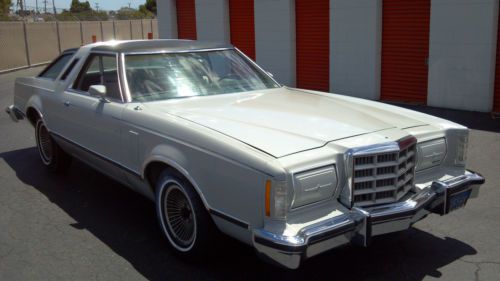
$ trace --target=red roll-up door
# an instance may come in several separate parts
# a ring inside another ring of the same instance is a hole
[[[381,84],[381,100],[408,102],[425,104],[427,100],[428,70],[429,39],[430,11],[430,0],[383,0],[382,49]]]
[[[177,18],[178,38],[181,39],[191,39],[196,40],[197,37],[196,24],[195,0],[177,0],[176,3]]]
[[[325,91],[329,91],[329,0],[296,0],[296,75],[297,87],[301,88]]]
[[[497,34],[497,45],[496,60],[495,81],[494,97],[493,104],[493,112],[500,113],[500,16],[499,18]]]
[[[254,0],[229,0],[230,29],[230,33],[231,43],[238,48],[248,56],[254,60],[255,60],[255,38],[254,15]]]

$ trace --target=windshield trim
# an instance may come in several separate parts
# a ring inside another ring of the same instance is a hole
[[[223,47],[225,48],[217,48],[197,49],[177,50],[160,50],[140,51],[136,51],[122,52],[122,54],[127,55],[136,55],[155,54],[163,54],[182,53],[186,53],[203,52],[218,51],[229,50],[233,50],[237,48]]]
[[[133,100],[129,88],[128,79],[126,75],[126,55],[137,55],[160,54],[190,53],[218,51],[233,50],[240,55],[249,63],[253,66],[257,68],[261,73],[273,81],[277,86],[276,88],[281,88],[285,86],[275,80],[273,76],[269,75],[269,72],[263,69],[254,61],[236,47],[227,47],[223,48],[214,48],[206,49],[171,51],[151,51],[129,52],[121,52],[120,54],[121,74],[124,86],[124,90],[126,97],[126,103],[133,103],[138,102]],[[224,93],[229,94],[241,93],[243,92],[233,92],[229,93]],[[146,101],[141,101],[140,103],[148,102]],[[194,97],[200,97],[198,96],[191,96]],[[164,100],[170,100],[169,98]]]

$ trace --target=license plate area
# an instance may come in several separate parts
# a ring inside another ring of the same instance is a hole
[[[461,208],[465,206],[471,194],[471,189],[467,189],[469,190],[462,191],[458,193],[452,194],[449,195],[447,202],[447,213]]]

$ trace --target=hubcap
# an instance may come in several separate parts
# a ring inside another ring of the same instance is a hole
[[[39,126],[38,133],[38,143],[40,153],[43,161],[47,164],[51,162],[53,153],[52,148],[52,141],[48,132],[45,126],[43,124]]]
[[[169,187],[165,196],[164,205],[165,214],[168,227],[173,237],[172,238],[177,245],[183,248],[189,247],[193,242],[195,238],[196,227],[196,223],[193,210],[191,203],[184,192],[176,185]]]

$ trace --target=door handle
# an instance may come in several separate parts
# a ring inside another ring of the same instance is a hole
[[[70,106],[70,102],[68,101],[64,101],[64,103],[63,103],[66,107]]]

